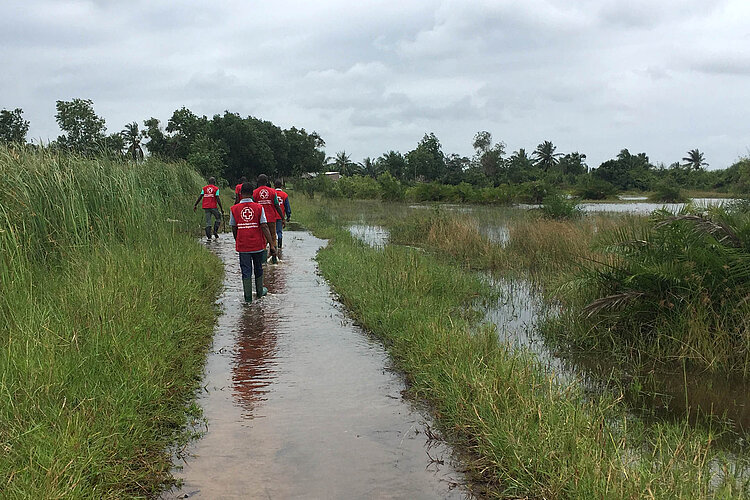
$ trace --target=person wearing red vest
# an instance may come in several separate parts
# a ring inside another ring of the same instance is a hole
[[[282,213],[276,193],[275,189],[271,188],[268,183],[268,178],[264,173],[258,176],[258,187],[252,192],[252,199],[263,206],[267,221],[268,228],[273,240],[272,246],[276,248],[276,220],[281,218],[283,223]],[[274,254],[272,257],[272,263],[276,263],[277,259]]]
[[[271,246],[270,251],[272,256],[276,254],[276,248],[268,228],[263,206],[253,201],[252,194],[252,184],[244,183],[241,188],[241,201],[230,208],[230,224],[235,241],[236,250],[239,254],[240,267],[242,276],[243,291],[246,302],[252,302],[252,276],[255,275],[255,287],[257,299],[267,294],[267,290],[263,285],[263,255],[268,242]]]
[[[238,184],[236,185],[235,190],[235,204],[239,203],[241,198],[241,185],[248,181],[247,180],[245,176],[241,177]]]
[[[282,190],[282,183],[281,179],[276,179],[274,183],[275,190],[278,198],[281,210],[281,219],[276,221],[277,247],[279,250],[282,248],[284,219],[285,218],[288,223],[291,215],[291,209],[288,198],[288,194]]]
[[[213,176],[208,179],[209,184],[203,187],[199,196],[194,205],[194,212],[197,208],[198,203],[202,201],[202,207],[205,213],[205,230],[208,241],[211,241],[211,219],[214,218],[213,231],[214,237],[218,239],[218,231],[223,215],[223,209],[219,195],[219,189],[215,184],[216,180]]]

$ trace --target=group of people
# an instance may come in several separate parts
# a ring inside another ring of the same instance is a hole
[[[235,188],[235,203],[230,209],[230,225],[239,257],[245,302],[252,302],[252,280],[255,276],[255,290],[257,299],[267,294],[267,289],[263,285],[263,267],[270,254],[272,262],[276,265],[283,241],[283,228],[292,215],[288,194],[282,190],[282,182],[278,178],[274,183],[274,187],[270,186],[268,178],[264,173],[257,178],[257,188],[243,176]],[[201,201],[205,214],[205,233],[208,241],[219,238],[218,232],[223,216],[223,210],[215,178],[211,177],[203,188],[194,205],[194,212]]]

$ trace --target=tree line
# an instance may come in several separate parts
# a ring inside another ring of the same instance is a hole
[[[521,148],[509,154],[503,141],[494,141],[491,132],[479,131],[473,139],[474,154],[470,157],[444,153],[440,142],[434,133],[428,133],[407,153],[391,150],[376,158],[367,157],[356,163],[344,150],[326,158],[325,142],[319,134],[296,128],[283,129],[268,121],[227,111],[209,118],[197,115],[185,107],[175,110],[164,126],[154,117],[144,120],[142,127],[135,121],[125,125],[122,131],[106,134],[105,121],[94,112],[92,100],[74,99],[70,101],[57,101],[55,117],[62,134],[47,146],[84,155],[111,154],[125,156],[137,161],[144,157],[144,148],[150,154],[166,161],[187,161],[205,176],[234,182],[242,176],[262,173],[283,177],[298,177],[305,173],[335,170],[346,176],[360,175],[375,178],[385,173],[404,184],[427,182],[451,185],[468,184],[476,188],[483,188],[534,183],[569,189],[586,198],[601,199],[620,191],[647,191],[672,186],[700,190],[728,191],[742,193],[750,192],[750,160],[743,158],[724,170],[707,170],[705,154],[697,149],[689,150],[681,160],[668,165],[652,163],[646,153],[631,153],[627,148],[595,168],[588,167],[586,154],[576,151],[563,154],[550,140],[543,141],[532,151]],[[20,108],[0,110],[0,142],[24,143],[29,127]]]
[[[324,140],[315,132],[308,132],[303,128],[283,129],[269,121],[226,111],[211,118],[197,115],[185,107],[175,110],[164,127],[158,118],[144,119],[142,128],[137,122],[127,123],[121,131],[107,134],[104,119],[96,114],[91,99],[73,99],[69,101],[57,100],[55,118],[62,134],[44,146],[85,156],[111,155],[129,158],[136,162],[142,160],[147,153],[165,161],[186,161],[206,177],[213,176],[226,182],[233,182],[243,176],[255,176],[261,173],[282,177],[298,176],[309,171],[319,172],[325,168]],[[0,143],[25,143],[30,123],[22,117],[23,109],[17,108],[13,110],[0,110]]]

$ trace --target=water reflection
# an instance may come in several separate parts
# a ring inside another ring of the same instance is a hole
[[[375,248],[382,248],[387,245],[390,234],[388,230],[383,227],[378,225],[356,224],[349,225],[349,230],[352,235],[365,243]]]
[[[589,212],[624,213],[640,214],[644,215],[649,214],[656,210],[665,209],[671,212],[678,212],[683,209],[686,205],[685,203],[665,203],[639,202],[619,203],[583,203],[580,205],[584,211]],[[711,206],[720,205],[734,201],[730,199],[708,198],[695,198],[690,201],[694,206],[703,208]],[[624,202],[628,198],[622,198]]]
[[[626,397],[634,407],[647,410],[649,414],[663,418],[687,416],[693,421],[720,417],[742,434],[750,430],[750,381],[737,377],[729,377],[724,374],[684,371],[680,369],[663,365],[647,368],[634,372],[632,366],[618,363],[616,358],[600,354],[572,354],[564,356],[549,349],[540,333],[539,326],[544,319],[556,314],[556,308],[546,303],[539,289],[527,280],[509,280],[488,278],[499,295],[498,301],[483,305],[486,320],[496,326],[499,340],[515,349],[532,352],[550,374],[560,382],[569,383],[575,381],[587,392],[594,393],[604,390],[607,384],[613,383],[626,389]]]
[[[264,312],[258,307],[245,307],[240,323],[237,335],[237,347],[233,359],[232,373],[233,389],[237,404],[244,409],[243,415],[247,418],[252,418],[257,403],[266,399],[267,388],[276,377],[277,361],[277,320],[272,313]]]

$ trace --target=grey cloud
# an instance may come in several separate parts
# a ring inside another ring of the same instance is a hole
[[[493,0],[329,1],[313,4],[299,0],[271,2],[152,2],[8,0],[0,20],[0,68],[0,107],[22,107],[32,124],[31,137],[55,137],[54,100],[76,97],[91,98],[111,130],[119,130],[127,122],[155,116],[165,121],[182,104],[209,116],[227,109],[321,132],[331,152],[345,149],[355,157],[376,156],[389,149],[410,150],[425,132],[435,131],[447,151],[471,155],[471,139],[477,130],[489,130],[510,149],[529,148],[548,138],[562,149],[586,152],[592,165],[611,157],[624,147],[646,151],[654,160],[669,163],[694,146],[705,150],[713,166],[724,166],[749,146],[743,118],[737,111],[750,105],[743,76],[750,74],[750,62],[738,49],[747,45],[746,21],[750,8],[743,0],[528,0]]]

